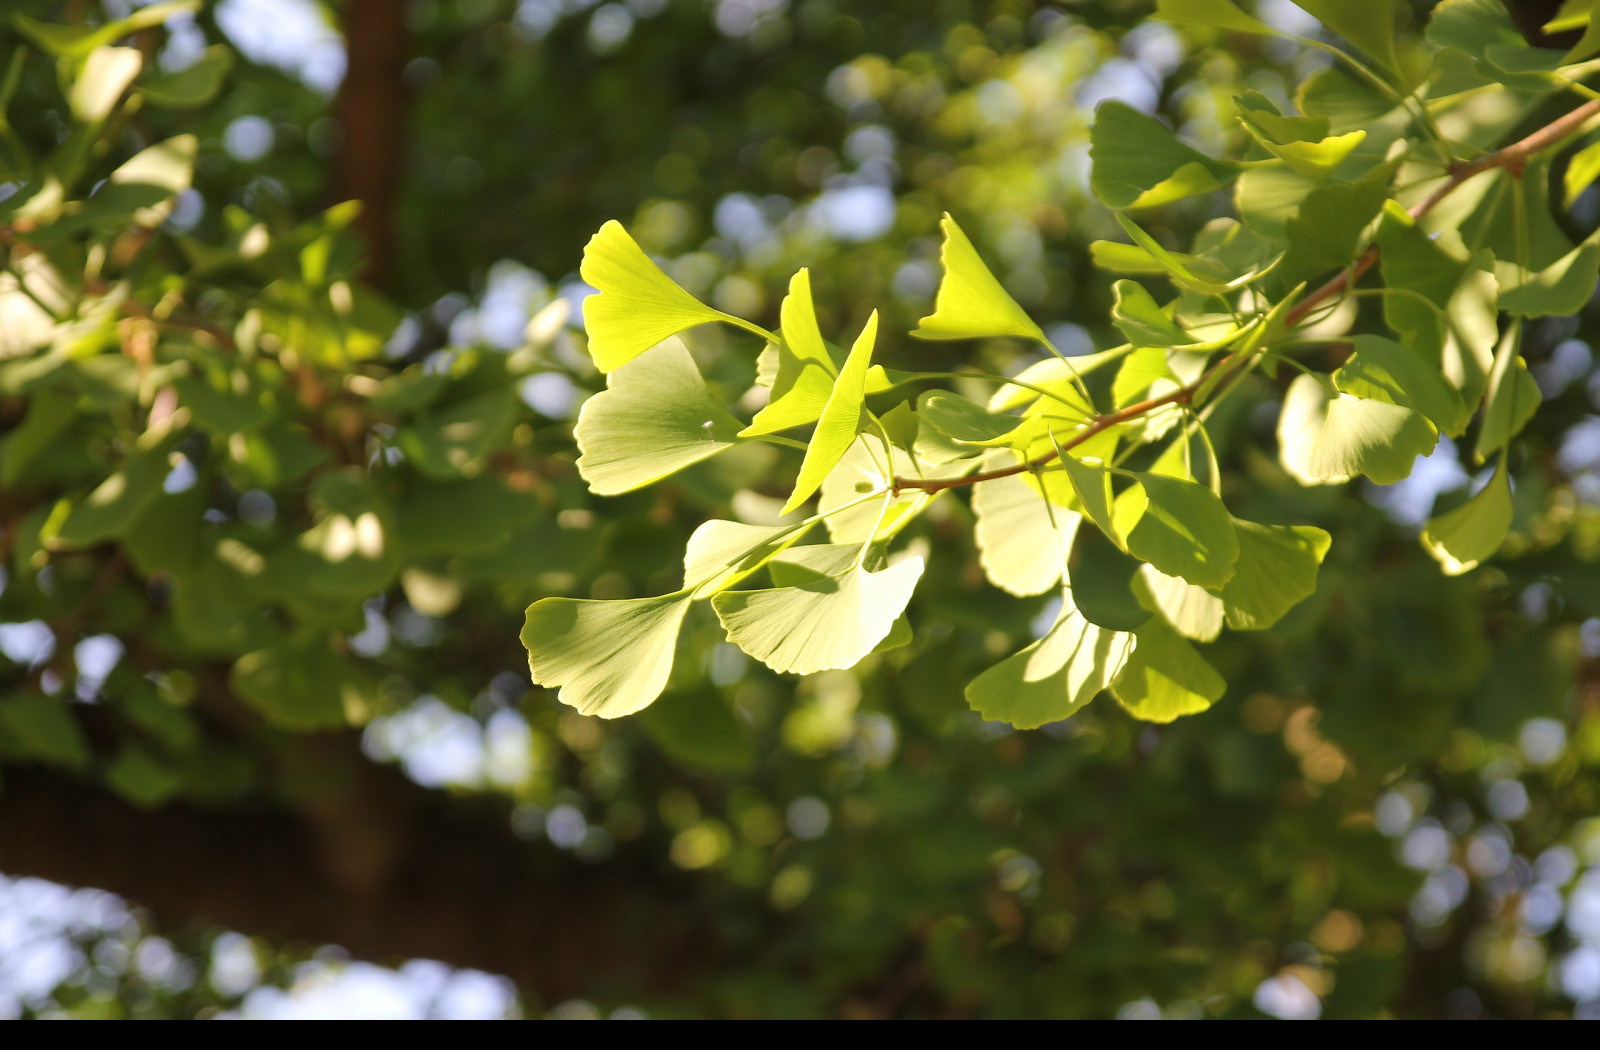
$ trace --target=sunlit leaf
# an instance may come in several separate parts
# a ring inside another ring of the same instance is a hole
[[[809,530],[809,526],[762,526],[711,518],[699,526],[689,538],[684,557],[684,587],[693,588],[695,597],[702,598],[732,586],[766,564],[774,555],[798,542]]]
[[[1352,4],[1345,0],[1293,0],[1296,4],[1374,59],[1382,70],[1398,76],[1401,72],[1395,46],[1396,0],[1364,0],[1359,4]]]
[[[1098,105],[1091,130],[1092,190],[1105,205],[1117,209],[1153,206],[1219,189],[1233,181],[1239,168],[1234,163],[1211,158],[1179,140],[1163,123],[1113,99]]]
[[[802,267],[792,278],[780,311],[782,342],[776,349],[780,364],[771,389],[771,398],[740,436],[767,434],[814,422],[820,417],[828,401],[838,369],[827,349],[817,323],[808,270]]]
[[[1124,707],[1141,720],[1160,723],[1170,722],[1181,716],[1206,710],[1225,693],[1226,682],[1189,642],[1159,618],[1152,618],[1136,631],[1134,650],[1111,683],[1111,692]]]
[[[977,444],[988,443],[1012,433],[1023,421],[1020,417],[993,412],[959,395],[944,391],[931,392],[923,394],[918,403],[917,414],[924,423],[957,442]]]
[[[1295,214],[1286,224],[1289,247],[1277,272],[1285,282],[1294,283],[1349,266],[1357,256],[1364,231],[1378,215],[1387,197],[1387,188],[1382,185],[1331,183],[1313,189],[1300,203]]]
[[[1112,285],[1115,301],[1112,311],[1113,322],[1136,347],[1168,347],[1188,344],[1195,341],[1161,309],[1143,286],[1131,280],[1118,280]]]
[[[1542,401],[1542,395],[1537,383],[1528,372],[1520,353],[1520,324],[1513,324],[1508,329],[1497,350],[1488,384],[1482,421],[1475,446],[1475,457],[1481,462],[1491,454],[1502,448],[1525,427]]]
[[[986,719],[1010,723],[1018,729],[1030,729],[1068,717],[1095,697],[1121,670],[1135,641],[1132,634],[1106,630],[1087,621],[1073,608],[1070,591],[1064,598],[1058,619],[1043,638],[977,676],[965,687],[968,704]]]
[[[1310,526],[1266,525],[1235,519],[1234,524],[1240,549],[1234,575],[1220,590],[1228,626],[1235,630],[1255,630],[1269,628],[1296,605],[1314,593],[1320,564],[1331,544],[1331,537],[1324,530]]]
[[[967,237],[947,212],[940,223],[945,235],[941,256],[944,273],[936,296],[934,313],[921,319],[911,335],[925,339],[936,340],[978,338],[1009,335],[1046,342],[1043,332],[1004,289],[984,263]]]
[[[686,347],[677,339],[669,339],[609,374],[606,390],[588,399],[581,411],[573,433],[582,453],[577,464],[580,473],[597,494],[612,495],[643,487],[737,444],[741,423],[712,396]]]
[[[924,568],[923,558],[912,556],[875,573],[856,565],[837,576],[816,574],[808,583],[749,591],[723,591],[712,598],[713,607],[734,645],[777,671],[804,674],[852,667],[883,641],[907,605]],[[776,560],[810,564],[817,548],[792,548]]]
[[[1280,460],[1287,472],[1305,485],[1341,483],[1360,473],[1380,484],[1391,484],[1408,476],[1416,457],[1428,453],[1437,442],[1437,432],[1424,416],[1412,409],[1332,391],[1317,378],[1301,374],[1290,385],[1285,397],[1277,428]]]
[[[726,319],[722,313],[704,305],[680,287],[655,264],[616,220],[607,221],[586,245],[580,271],[583,280],[600,291],[584,300],[583,313],[589,351],[599,371],[609,373],[670,337],[702,323]]]
[[[1504,456],[1483,489],[1461,506],[1429,521],[1421,536],[1422,545],[1440,564],[1443,572],[1449,575],[1458,575],[1471,570],[1498,550],[1508,534],[1513,518],[1511,489]]]
[[[77,121],[87,124],[97,124],[109,115],[143,66],[143,55],[137,48],[107,46],[96,49],[89,54],[73,86],[70,98],[72,114]]]
[[[783,509],[784,514],[797,509],[815,492],[852,444],[861,430],[866,379],[878,327],[877,314],[874,310],[852,348],[844,367],[840,370],[804,456],[794,489]]]
[[[1187,582],[1180,578],[1164,574],[1149,564],[1141,565],[1136,586],[1140,596],[1151,610],[1159,613],[1179,634],[1197,641],[1210,642],[1220,634],[1224,621],[1224,604],[1221,598],[1209,590]]]
[[[1205,486],[1192,481],[1151,473],[1136,474],[1134,483],[1116,497],[1112,512],[1113,523],[1129,554],[1152,565],[1165,574],[1179,577],[1202,587],[1221,587],[1233,574],[1233,567],[1240,550],[1231,519],[1220,498]]]
[[[1229,0],[1158,0],[1156,16],[1175,23],[1203,26],[1261,35],[1276,35],[1278,31],[1266,23],[1247,15]]]
[[[1335,387],[1346,394],[1415,409],[1442,430],[1459,432],[1466,422],[1460,397],[1437,368],[1406,347],[1381,336],[1360,335],[1353,337],[1354,355],[1331,377]]]
[[[972,490],[972,506],[976,520],[974,531],[980,562],[990,583],[1020,597],[1044,593],[1059,583],[1081,516],[1063,508],[1051,506],[1040,493],[1018,475],[978,483]],[[985,460],[986,467],[998,466],[1005,460],[998,456]]]
[[[1600,278],[1600,239],[1592,235],[1571,251],[1542,270],[1529,275],[1525,282],[1502,290],[1498,300],[1500,309],[1508,313],[1529,317],[1558,315],[1567,316],[1575,314],[1588,303]]]
[[[1128,353],[1131,345],[1069,358],[1050,357],[1034,363],[1012,378],[1029,386],[1004,385],[992,395],[987,407],[992,412],[1003,412],[1018,408],[1042,396],[1036,388],[1042,388],[1067,401],[1087,418],[1094,414],[1093,408],[1076,389],[1076,381]]]
[[[609,719],[631,714],[652,704],[664,689],[670,675],[680,626],[693,596],[685,591],[658,597],[610,601],[544,598],[529,607],[520,639],[528,650],[532,681],[550,688],[559,687],[559,699],[582,713]]]

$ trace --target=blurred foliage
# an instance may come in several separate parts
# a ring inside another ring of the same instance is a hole
[[[530,685],[517,632],[525,605],[543,596],[630,597],[673,589],[684,539],[707,516],[782,502],[763,449],[739,449],[648,492],[596,500],[573,468],[572,414],[599,386],[570,311],[581,245],[606,218],[619,217],[677,281],[719,308],[772,325],[788,274],[811,265],[825,331],[857,327],[872,306],[895,334],[928,312],[937,280],[938,216],[952,211],[1011,293],[1067,349],[1112,345],[1110,279],[1089,266],[1089,242],[1122,234],[1089,194],[1088,129],[1093,104],[1112,95],[1157,112],[1208,152],[1243,148],[1230,97],[1247,88],[1281,101],[1320,57],[1288,40],[1153,23],[1150,4],[795,0],[415,1],[407,4],[409,114],[390,288],[369,290],[330,169],[344,133],[326,95],[228,35],[230,1],[109,31],[128,79],[105,112],[66,101],[91,72],[81,40],[15,19],[3,26],[6,271],[0,275],[0,757],[66,769],[140,805],[314,806],[292,756],[318,729],[362,725],[367,753],[464,800],[498,799],[530,848],[687,876],[741,962],[671,995],[601,983],[585,1001],[668,1016],[1541,1016],[1600,1010],[1600,396],[1587,312],[1530,321],[1522,348],[1546,402],[1513,446],[1514,534],[1491,567],[1445,578],[1415,542],[1422,521],[1466,495],[1468,449],[1430,460],[1430,486],[1301,488],[1266,453],[1288,373],[1242,391],[1216,439],[1229,503],[1245,518],[1316,523],[1335,538],[1315,595],[1269,633],[1225,636],[1206,651],[1230,687],[1211,713],[1157,729],[1101,704],[1031,734],[979,719],[959,686],[1030,639],[1046,599],[1018,602],[983,583],[966,503],[945,499],[915,529],[932,565],[909,611],[913,640],[847,671],[786,678],[744,659],[705,609],[691,610],[666,696],[639,719],[585,719]],[[102,943],[136,936],[95,934],[60,988],[16,1005],[27,1013],[190,1015],[237,1001],[215,983],[152,997]],[[1033,359],[1014,339],[961,347],[886,339],[884,364],[1010,372]],[[739,336],[710,328],[693,334],[695,357],[728,401],[750,386],[754,364]],[[76,31],[129,15],[126,6],[26,2],[13,10]],[[1158,240],[1183,244],[1210,215],[1204,202],[1143,213]],[[208,45],[236,46],[242,57],[177,89],[171,80]],[[215,931],[165,929],[196,974]],[[287,984],[307,951],[291,945],[255,979]],[[1285,4],[1260,5],[1300,33],[1324,32]],[[1393,5],[1413,41],[1430,5]],[[1592,189],[1560,221],[1594,223]],[[1540,176],[1559,194],[1568,153]],[[576,1009],[525,997],[529,1013]]]

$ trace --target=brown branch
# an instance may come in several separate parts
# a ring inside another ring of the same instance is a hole
[[[1099,415],[1084,428],[1049,453],[1015,466],[947,479],[929,480],[894,477],[890,488],[895,495],[908,489],[931,493],[1039,470],[1071,449],[1114,426],[1136,419],[1168,404],[1190,404],[1199,391],[1242,358],[1230,356],[1208,370],[1196,381],[1168,394],[1133,404],[1110,414]],[[1519,176],[1530,157],[1579,131],[1584,124],[1600,113],[1600,98],[1589,101],[1515,143],[1454,168],[1446,182],[1407,212],[1414,219],[1421,218],[1467,181],[1484,172],[1501,168]],[[1343,293],[1369,271],[1379,258],[1379,247],[1375,242],[1348,268],[1316,289],[1284,313],[1284,325],[1291,328],[1303,323],[1316,308]]]

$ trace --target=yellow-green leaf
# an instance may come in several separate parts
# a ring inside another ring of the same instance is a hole
[[[688,591],[650,598],[606,601],[545,597],[528,608],[521,639],[528,651],[532,679],[536,684],[560,688],[559,699],[582,713],[609,719],[630,714],[649,706],[665,688],[672,667],[678,633],[692,597]]]
[[[1226,682],[1189,642],[1159,618],[1152,618],[1134,632],[1135,646],[1133,652],[1111,684],[1111,691],[1118,701],[1136,717],[1145,721],[1166,723],[1184,715],[1204,711],[1225,693]]]
[[[980,674],[967,685],[965,692],[969,705],[987,719],[1007,722],[1020,729],[1030,729],[1068,717],[1095,697],[1121,671],[1133,646],[1133,634],[1103,629],[1089,622],[1074,608],[1070,593],[1066,595],[1056,622],[1044,637]]]
[[[1004,289],[979,256],[973,245],[952,217],[947,212],[940,223],[946,237],[940,254],[944,272],[936,297],[934,313],[921,319],[911,335],[928,340],[946,340],[1003,336],[1013,336],[1047,342],[1043,332]]]
[[[855,440],[861,429],[865,386],[878,324],[877,314],[874,310],[853,346],[844,366],[837,377],[804,456],[795,487],[783,509],[783,514],[795,510],[815,492]]]
[[[588,242],[580,269],[581,278],[600,292],[585,299],[583,313],[590,354],[600,372],[610,373],[667,338],[703,323],[729,319],[726,315],[702,304],[668,277],[647,255],[616,220],[608,220]]]
[[[1506,460],[1503,455],[1487,485],[1463,505],[1431,520],[1421,536],[1422,545],[1437,560],[1447,575],[1459,575],[1474,568],[1497,551],[1505,539],[1513,519],[1513,508]]]

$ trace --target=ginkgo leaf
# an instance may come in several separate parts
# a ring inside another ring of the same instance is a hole
[[[740,423],[712,396],[682,340],[670,338],[609,374],[606,390],[591,397],[583,406],[573,434],[582,453],[576,464],[581,475],[596,494],[613,495],[642,487],[737,444]]]
[[[1059,461],[1083,514],[1096,524],[1107,537],[1120,546],[1125,542],[1118,532],[1114,521],[1110,472],[1101,464],[1084,462],[1069,454],[1060,457]]]
[[[1525,282],[1501,291],[1497,305],[1506,312],[1527,317],[1575,314],[1585,306],[1593,295],[1600,276],[1600,239],[1592,235],[1571,251],[1541,271],[1529,275]]]
[[[960,395],[945,391],[931,391],[922,395],[917,406],[917,415],[924,423],[957,442],[976,444],[990,443],[1014,432],[1024,422],[1020,417],[992,412]]]
[[[1158,120],[1114,99],[1099,104],[1091,131],[1091,189],[1106,206],[1116,209],[1148,207],[1220,189],[1233,181],[1239,170],[1236,164],[1211,158],[1186,144]]]
[[[690,591],[650,598],[602,601],[555,597],[542,599],[528,608],[521,639],[528,651],[532,679],[536,684],[559,688],[559,699],[584,714],[610,719],[633,713],[650,705],[660,695],[670,676],[680,625],[692,599]]]
[[[1134,483],[1117,496],[1111,513],[1116,536],[1120,536],[1129,554],[1152,565],[1167,575],[1177,576],[1202,587],[1219,587],[1230,579],[1240,550],[1231,517],[1219,497],[1205,486],[1189,480],[1152,473],[1134,474]]]
[[[940,223],[946,237],[940,253],[944,272],[936,296],[934,313],[921,319],[910,335],[929,340],[967,339],[1009,335],[1048,343],[1041,329],[1003,288],[979,256],[971,242],[947,212]]]
[[[1134,633],[1134,649],[1109,687],[1116,699],[1136,717],[1144,721],[1166,723],[1182,716],[1206,710],[1225,693],[1225,680],[1194,648],[1190,643],[1159,618],[1152,618]]]
[[[1276,143],[1302,142],[1319,142],[1328,137],[1329,123],[1326,117],[1284,115],[1264,94],[1251,89],[1233,97],[1241,120],[1259,137],[1264,136]]]
[[[732,586],[758,569],[774,556],[800,540],[810,528],[812,523],[783,526],[762,526],[711,518],[697,528],[688,540],[684,560],[684,587],[693,589],[695,597],[702,598]]]
[[[733,644],[778,672],[806,674],[852,667],[884,640],[908,603],[925,565],[921,557],[910,557],[875,573],[857,565],[837,576],[817,576],[801,585],[749,591],[724,591],[712,597],[712,605]],[[784,559],[813,548],[785,551]],[[855,550],[846,548],[853,559]]]
[[[139,49],[132,47],[105,46],[96,49],[89,54],[72,88],[70,103],[73,118],[84,124],[97,124],[108,116],[141,70],[144,58]]]
[[[991,583],[1016,596],[1043,594],[1059,583],[1082,516],[1064,508],[1053,507],[1018,474],[978,483],[972,489],[972,506],[976,520],[974,531],[981,566]],[[1002,465],[1010,455],[998,455],[984,459],[985,470]]]
[[[1107,630],[1090,623],[1073,607],[1070,593],[1065,595],[1056,623],[1044,637],[981,673],[967,685],[965,692],[969,705],[986,719],[1006,722],[1020,729],[1030,729],[1068,717],[1094,698],[1121,671],[1135,643],[1133,634]]]
[[[853,346],[844,366],[839,373],[804,456],[794,489],[782,511],[788,513],[798,508],[815,492],[852,444],[861,430],[866,379],[878,325],[877,311],[873,311]]]
[[[1365,0],[1357,5],[1345,0],[1293,0],[1296,4],[1374,59],[1383,70],[1396,75],[1401,73],[1395,46],[1396,0]]]
[[[838,370],[821,335],[815,313],[808,268],[801,268],[792,278],[780,311],[782,343],[777,349],[779,364],[769,401],[742,432],[741,436],[769,434],[817,421],[827,404]]]
[[[1520,323],[1513,323],[1498,346],[1489,378],[1482,421],[1475,446],[1475,456],[1480,463],[1494,452],[1502,448],[1517,435],[1532,417],[1542,401],[1542,394],[1520,355]]]
[[[1175,23],[1203,26],[1261,35],[1277,35],[1278,31],[1266,23],[1247,15],[1229,0],[1158,0],[1156,16]]]
[[[1235,519],[1234,524],[1240,550],[1233,577],[1218,591],[1223,603],[1227,624],[1233,630],[1255,630],[1269,628],[1297,604],[1314,593],[1320,564],[1331,544],[1331,537],[1324,530],[1310,526],[1266,525]]]
[[[584,299],[583,314],[589,352],[600,372],[609,373],[672,336],[703,323],[729,319],[726,315],[702,304],[668,277],[644,252],[617,220],[608,220],[586,245],[579,275],[600,293]]]
[[[1255,137],[1266,149],[1302,176],[1321,181],[1346,160],[1350,155],[1366,139],[1366,131],[1357,130],[1314,142],[1299,141],[1279,144],[1257,133]],[[1248,124],[1254,134],[1255,129]]]
[[[1438,433],[1425,417],[1412,409],[1329,390],[1319,378],[1301,374],[1289,385],[1277,427],[1280,461],[1289,474],[1305,485],[1341,483],[1360,473],[1380,484],[1390,484],[1408,477],[1416,457],[1430,451],[1437,444]]]
[[[1076,409],[1086,419],[1094,417],[1094,409],[1077,388],[1077,381],[1106,364],[1119,359],[1129,352],[1131,345],[1069,358],[1049,357],[1030,365],[1014,377],[1017,384],[1002,385],[991,397],[987,407],[992,412],[1005,412],[1021,407],[1042,397],[1040,390],[1048,390],[1057,400],[1064,399],[1066,403],[1058,407]]]
[[[1440,564],[1446,575],[1459,575],[1471,570],[1498,550],[1508,534],[1513,518],[1513,507],[1506,458],[1502,456],[1499,464],[1483,489],[1461,506],[1430,521],[1421,536],[1422,545]]]
[[[1443,430],[1459,432],[1466,424],[1461,398],[1436,365],[1393,340],[1374,335],[1357,335],[1352,340],[1354,355],[1331,377],[1335,387],[1346,394],[1415,409]]]
[[[1181,383],[1169,363],[1167,352],[1162,346],[1141,347],[1126,358],[1113,383],[1112,391],[1114,403],[1120,407],[1142,398],[1157,380],[1169,380],[1175,387]]]
[[[1112,310],[1113,322],[1135,347],[1171,347],[1195,342],[1192,338],[1158,306],[1147,290],[1139,283],[1126,279],[1117,281],[1112,285],[1115,300]]]
[[[872,538],[881,540],[894,535],[926,507],[932,496],[920,489],[908,488],[893,497],[880,496],[863,502],[863,493],[884,492],[890,482],[885,470],[892,472],[890,453],[876,433],[862,433],[821,485],[818,507],[833,543],[858,545]],[[919,459],[914,470],[904,454],[895,456],[895,464],[909,475],[932,479],[962,476],[976,468],[978,458],[939,464]]]
[[[1204,294],[1222,294],[1238,288],[1260,276],[1270,267],[1252,269],[1242,273],[1233,272],[1208,259],[1194,255],[1169,251],[1126,215],[1119,213],[1116,218],[1124,230],[1135,242],[1135,247],[1143,252],[1156,267],[1155,272],[1164,273],[1181,287]],[[1125,251],[1115,256],[1119,260],[1132,261]],[[1102,245],[1108,242],[1095,242]]]
[[[1212,641],[1220,634],[1225,617],[1223,600],[1211,591],[1162,572],[1145,563],[1139,571],[1136,592],[1151,610],[1158,613],[1184,637],[1203,642]]]

